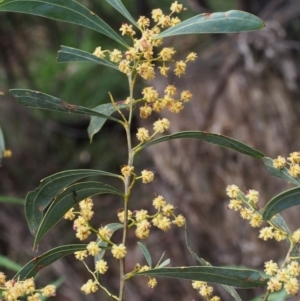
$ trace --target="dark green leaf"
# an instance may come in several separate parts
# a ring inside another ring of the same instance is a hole
[[[87,245],[85,244],[74,244],[70,245],[66,245],[55,248],[41,255],[36,257],[32,260],[27,263],[14,277],[14,279],[20,278],[18,279],[23,280],[24,280],[28,278],[35,277],[36,274],[43,268],[49,265],[65,256],[73,253],[77,251],[85,250]]]
[[[168,277],[202,281],[221,284],[241,288],[252,288],[256,287],[265,286],[268,280],[268,279],[262,277],[258,271],[247,269],[238,269],[218,267],[196,266],[198,267],[165,268],[159,268],[146,271],[135,274],[136,275],[142,275],[162,277]]]
[[[292,183],[298,186],[300,186],[300,179],[295,178],[290,175],[287,168],[279,169],[273,167],[273,159],[266,157],[264,157],[263,160],[264,163],[267,168],[268,172],[274,177],[280,178],[290,183]]]
[[[17,263],[9,259],[8,257],[0,255],[0,267],[3,268],[7,268],[5,269],[11,270],[15,272],[17,272],[23,267],[21,266]]]
[[[100,260],[104,257],[106,250],[102,248],[108,247],[106,246],[109,244],[98,237],[96,241],[102,250],[98,254],[94,256],[94,262],[96,265],[96,262]],[[111,231],[111,235],[107,238],[109,239],[111,238],[115,231],[116,231],[119,229],[123,228],[123,224],[117,223],[110,223],[112,224],[107,224],[106,227]]]
[[[57,62],[59,63],[74,62],[85,62],[94,63],[106,66],[118,70],[118,66],[104,59],[99,58],[96,56],[88,52],[78,49],[65,46],[61,46],[61,50],[59,52],[58,50]]]
[[[122,1],[118,0],[105,0],[118,11],[133,24],[137,26],[138,27],[137,23],[136,22],[130,14],[126,8],[123,4]]]
[[[226,12],[206,13],[195,16],[176,25],[162,32],[155,37],[158,38],[164,38],[169,36],[173,36],[185,34],[214,33],[233,33],[249,31],[257,30],[263,28],[265,25],[262,20],[255,16],[249,13],[235,10],[230,11]]]
[[[73,0],[2,0],[0,3],[0,11],[9,12],[17,12],[30,14],[57,20],[63,21],[80,25],[91,29],[99,32],[107,36],[116,41],[122,45],[127,46],[123,39],[107,24],[100,18],[94,13],[79,3]]]
[[[0,196],[0,203],[3,202],[3,203],[14,204],[24,205],[25,201],[23,199],[12,197]]]
[[[139,242],[138,243],[138,244],[147,262],[149,267],[152,267],[152,259],[150,254],[148,250],[145,245]]]
[[[43,212],[48,206],[58,193],[64,188],[74,182],[83,178],[87,177],[104,175],[105,176],[116,177],[120,177],[118,175],[109,173],[104,171],[83,169],[81,170],[71,170],[57,173],[46,178],[42,180],[40,186],[36,189],[28,193],[26,198],[25,205],[25,214],[28,224],[31,233],[35,236],[37,230],[41,222],[43,216]]]
[[[104,118],[92,116],[88,127],[88,135],[90,139],[90,141],[92,141],[93,137],[96,133],[100,131],[105,122],[106,122],[107,118]],[[106,103],[108,104],[103,104],[96,107],[93,110],[99,113],[109,116],[116,111],[115,107],[110,103]],[[117,106],[121,109],[128,107],[129,106],[125,104],[121,105],[123,104]]]
[[[263,213],[263,219],[265,220],[269,220],[276,214],[288,208],[300,205],[300,187],[296,187],[285,191],[284,192],[279,194],[270,200],[265,207]]]
[[[34,247],[37,247],[40,241],[45,235],[64,215],[68,211],[74,206],[78,203],[86,198],[91,197],[98,194],[104,194],[108,193],[123,196],[123,193],[111,186],[98,182],[83,182],[81,183],[76,183],[66,188],[59,194],[55,197],[50,205],[43,218],[40,224],[36,234],[34,243]]]
[[[27,107],[43,109],[47,110],[51,110],[69,113],[80,114],[100,117],[113,120],[117,122],[121,122],[119,120],[114,118],[110,116],[105,115],[84,107],[79,106],[70,104],[61,100],[57,98],[37,91],[21,89],[13,89],[9,92],[16,98],[18,103],[22,105]]]
[[[149,146],[166,141],[177,139],[192,139],[203,140],[223,147],[232,149],[255,158],[260,158],[264,157],[264,154],[255,149],[232,138],[227,137],[220,134],[206,132],[198,131],[183,131],[185,132],[180,132],[170,135],[163,136],[145,143],[138,148],[137,151]]]

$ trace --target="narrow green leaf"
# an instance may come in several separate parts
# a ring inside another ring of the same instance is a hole
[[[12,197],[0,196],[0,203],[3,202],[3,203],[14,204],[24,205],[25,201],[23,199]]]
[[[103,118],[94,116],[91,116],[90,121],[88,128],[88,135],[90,139],[91,143],[93,138],[93,137],[96,133],[100,131],[105,122],[106,122],[107,118]],[[99,113],[109,116],[116,111],[115,107],[110,103],[106,103],[108,104],[103,104],[96,107],[93,110]],[[120,110],[129,106],[125,104],[119,104],[118,106]]]
[[[162,32],[155,37],[158,38],[162,38],[179,35],[188,34],[215,33],[233,33],[249,31],[257,30],[263,28],[265,25],[262,20],[255,16],[249,13],[235,10],[224,12],[206,13],[195,16],[176,25]]]
[[[28,193],[25,202],[25,214],[31,234],[35,236],[37,230],[42,220],[43,212],[48,206],[58,193],[64,188],[74,182],[83,178],[87,177],[98,176],[102,176],[119,177],[119,175],[114,174],[102,171],[94,170],[83,169],[79,170],[72,170],[60,172],[50,176],[41,180],[40,186],[35,190]]]
[[[287,168],[279,169],[275,169],[277,168],[273,167],[273,159],[272,159],[268,157],[264,157],[263,160],[264,163],[267,168],[268,172],[274,177],[280,178],[290,183],[292,183],[298,186],[300,186],[300,179],[295,178],[290,175]]]
[[[118,70],[118,66],[104,59],[99,58],[96,56],[88,52],[78,49],[65,46],[61,46],[61,50],[58,51],[57,61],[58,63],[75,62],[83,62],[94,63],[106,66]]]
[[[170,264],[170,259],[167,259],[164,261],[160,264],[159,264],[158,268],[162,268]]]
[[[18,103],[22,105],[27,107],[43,109],[48,110],[52,110],[62,112],[85,115],[96,116],[116,121],[116,122],[120,122],[119,120],[114,118],[110,116],[105,115],[84,107],[79,106],[70,104],[61,100],[57,98],[37,91],[22,89],[11,89],[10,92],[17,100]]]
[[[296,187],[285,191],[284,192],[277,195],[270,200],[265,207],[263,211],[263,219],[265,220],[269,220],[276,214],[288,208],[294,207],[295,206],[300,205],[300,187]]]
[[[219,145],[219,146],[232,149],[255,158],[260,158],[264,157],[264,154],[257,150],[232,138],[227,137],[220,134],[206,132],[198,131],[183,131],[185,132],[180,132],[170,135],[163,136],[145,143],[138,148],[137,151],[149,146],[166,141],[177,139],[191,139],[204,140],[213,144]]]
[[[138,27],[138,26],[135,20],[134,19],[123,4],[122,1],[118,0],[105,0],[118,11],[133,24]]]
[[[285,222],[285,221],[280,214],[275,214],[277,215],[273,216],[272,220],[272,224],[283,231],[284,232],[291,234],[291,232]],[[290,240],[286,239],[287,243],[289,243],[289,241]]]
[[[98,194],[104,194],[108,193],[123,196],[123,193],[113,187],[109,185],[98,182],[83,182],[81,183],[76,183],[66,188],[59,194],[54,198],[44,216],[40,224],[36,234],[34,243],[34,247],[37,247],[40,241],[45,235],[64,215],[68,211],[74,206],[78,203],[86,198],[91,197]]]
[[[152,259],[150,253],[146,247],[145,245],[140,242],[138,242],[138,244],[147,262],[149,267],[151,268],[152,266]]]
[[[30,14],[48,18],[67,22],[77,24],[86,27],[99,32],[105,35],[126,47],[128,46],[123,39],[106,23],[94,13],[79,3],[73,0],[2,0],[0,3],[0,11],[9,12],[17,12]]]
[[[98,237],[96,241],[99,246],[100,246],[101,250],[98,254],[94,256],[94,262],[96,265],[96,262],[101,260],[104,256],[106,251],[106,249],[102,249],[107,247],[108,243],[104,241],[100,238]],[[123,224],[117,223],[112,223],[105,226],[110,230],[110,234],[108,237],[108,239],[110,239],[116,230],[123,228]]]
[[[168,277],[202,281],[221,284],[241,288],[252,288],[256,287],[265,286],[268,280],[268,279],[262,277],[259,272],[255,270],[245,269],[240,269],[217,267],[212,267],[204,266],[198,267],[192,267],[170,268],[159,268],[146,271],[135,274],[135,276],[144,275],[151,276],[164,277]]]
[[[1,127],[0,128],[0,167],[1,165],[1,160],[2,160],[5,149],[5,143],[3,133]]]
[[[17,263],[9,259],[8,257],[0,255],[0,267],[5,268],[9,270],[11,270],[15,272],[17,272],[23,267],[21,266]]]
[[[155,267],[155,268],[160,267],[162,259],[164,258],[166,251],[164,251],[159,260],[156,266]]]
[[[52,249],[41,255],[36,257],[27,263],[14,277],[14,279],[20,278],[18,279],[23,280],[24,280],[28,278],[35,277],[36,274],[43,268],[49,265],[67,255],[72,254],[77,251],[85,250],[87,245],[85,244],[74,244],[70,245],[66,245],[62,246]]]

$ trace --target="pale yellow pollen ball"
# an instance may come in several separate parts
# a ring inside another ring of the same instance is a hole
[[[103,274],[108,270],[108,266],[106,261],[101,259],[102,260],[97,261],[95,265],[96,270],[101,274]]]
[[[136,135],[137,139],[141,142],[144,142],[148,140],[150,136],[149,135],[149,131],[147,129],[143,128],[139,128]]]
[[[142,181],[142,183],[146,184],[152,182],[154,179],[154,173],[151,171],[147,170],[143,170],[141,173]]]
[[[170,123],[168,119],[164,118],[158,120],[153,123],[153,127],[154,131],[158,133],[162,133],[170,127]]]
[[[117,259],[121,259],[125,257],[126,253],[127,253],[126,248],[123,244],[119,244],[121,245],[113,245],[112,249],[111,250],[113,256]]]
[[[56,287],[53,285],[48,285],[42,289],[42,293],[45,297],[49,297],[57,295],[56,294]]]

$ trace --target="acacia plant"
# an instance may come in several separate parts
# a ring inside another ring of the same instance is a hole
[[[257,206],[258,194],[254,189],[244,193],[233,184],[228,187],[227,192],[231,199],[229,208],[240,211],[242,217],[249,220],[252,227],[260,227],[265,219],[270,225],[262,229],[259,236],[263,239],[274,238],[278,240],[287,240],[290,247],[285,261],[279,268],[275,262],[270,261],[265,264],[265,273],[250,269],[215,267],[199,257],[190,249],[186,226],[185,217],[179,212],[160,195],[152,199],[153,211],[132,208],[131,192],[137,185],[151,183],[154,179],[154,172],[146,169],[140,171],[135,169],[135,156],[149,146],[175,139],[200,139],[263,160],[272,175],[286,180],[299,186],[300,162],[300,153],[292,153],[288,159],[291,164],[289,171],[285,166],[286,160],[280,157],[273,161],[262,153],[238,141],[220,134],[197,131],[178,132],[170,135],[160,135],[169,129],[170,123],[165,117],[154,122],[152,130],[142,127],[137,129],[135,140],[131,137],[133,116],[138,109],[140,118],[146,118],[154,112],[162,112],[166,110],[178,114],[192,98],[192,94],[189,90],[177,91],[176,85],[167,85],[163,92],[159,92],[149,81],[154,79],[157,74],[166,77],[173,72],[178,78],[185,75],[187,65],[197,60],[197,54],[192,52],[179,60],[175,60],[176,50],[172,47],[163,47],[163,41],[166,37],[186,34],[229,33],[257,30],[264,27],[264,23],[257,17],[245,12],[232,10],[228,12],[198,15],[183,21],[178,16],[188,9],[176,1],[171,4],[169,13],[164,12],[159,8],[153,10],[150,18],[141,15],[136,22],[120,0],[105,0],[128,20],[120,25],[120,32],[116,32],[98,16],[87,8],[73,0],[1,0],[0,11],[26,13],[85,26],[106,36],[119,44],[119,49],[103,49],[100,44],[92,53],[62,45],[57,57],[57,63],[85,62],[97,64],[102,68],[111,68],[123,74],[128,83],[128,90],[124,94],[124,101],[116,102],[112,94],[108,92],[108,102],[92,109],[72,104],[55,97],[34,90],[14,89],[9,91],[22,106],[91,116],[88,131],[90,139],[99,131],[107,119],[117,123],[124,129],[127,140],[128,156],[117,175],[108,171],[84,169],[62,171],[41,180],[39,187],[27,194],[25,205],[25,213],[30,231],[34,237],[34,247],[37,248],[41,240],[56,223],[63,218],[72,220],[77,239],[88,243],[59,246],[31,260],[10,280],[6,279],[4,274],[0,272],[0,288],[3,300],[13,301],[25,295],[29,301],[39,301],[42,295],[50,296],[55,294],[55,288],[51,285],[41,289],[35,289],[34,277],[39,270],[66,255],[72,254],[83,263],[90,274],[90,278],[80,289],[86,294],[95,293],[99,290],[103,290],[111,300],[125,301],[125,285],[131,278],[140,276],[148,278],[148,286],[154,288],[157,283],[157,277],[171,277],[191,280],[194,288],[198,290],[204,300],[217,301],[221,298],[213,294],[213,290],[209,283],[215,283],[224,286],[233,299],[237,301],[241,300],[235,288],[267,287],[263,300],[268,300],[269,295],[284,288],[288,294],[295,295],[299,287],[297,277],[300,272],[296,250],[296,246],[300,239],[300,229],[292,234],[278,213],[284,209],[299,204],[299,200],[294,196],[300,192],[299,188],[289,190],[271,200],[263,210]],[[188,249],[197,262],[198,266],[184,267],[167,267],[170,263],[170,258],[153,264],[150,250],[146,248],[146,243],[137,242],[145,258],[147,266],[137,262],[133,270],[126,269],[126,258],[131,255],[126,249],[128,232],[134,230],[137,240],[146,240],[154,226],[166,233],[172,226],[185,227],[186,243]],[[123,210],[116,215],[117,222],[100,227],[92,218],[98,214],[93,209],[92,197],[99,194],[112,194],[118,199]],[[109,268],[109,264],[105,259],[106,252],[111,252],[115,260],[119,261],[119,292],[114,291],[102,285],[101,279]],[[118,178],[124,185],[123,191],[99,181],[83,181],[84,178],[100,176]],[[117,231],[122,231],[122,241],[116,241],[112,236]],[[85,260],[89,256],[94,256],[94,266],[88,266]],[[141,78],[145,86],[140,92],[136,84]],[[140,95],[136,100],[133,95]]]

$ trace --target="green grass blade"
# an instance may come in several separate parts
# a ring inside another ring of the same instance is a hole
[[[23,205],[25,204],[25,200],[23,199],[12,197],[0,196],[0,204],[1,202],[3,203],[14,204]]]
[[[21,266],[17,263],[9,259],[8,257],[0,255],[0,266],[1,268],[5,268],[12,271],[17,272],[23,267]]]

